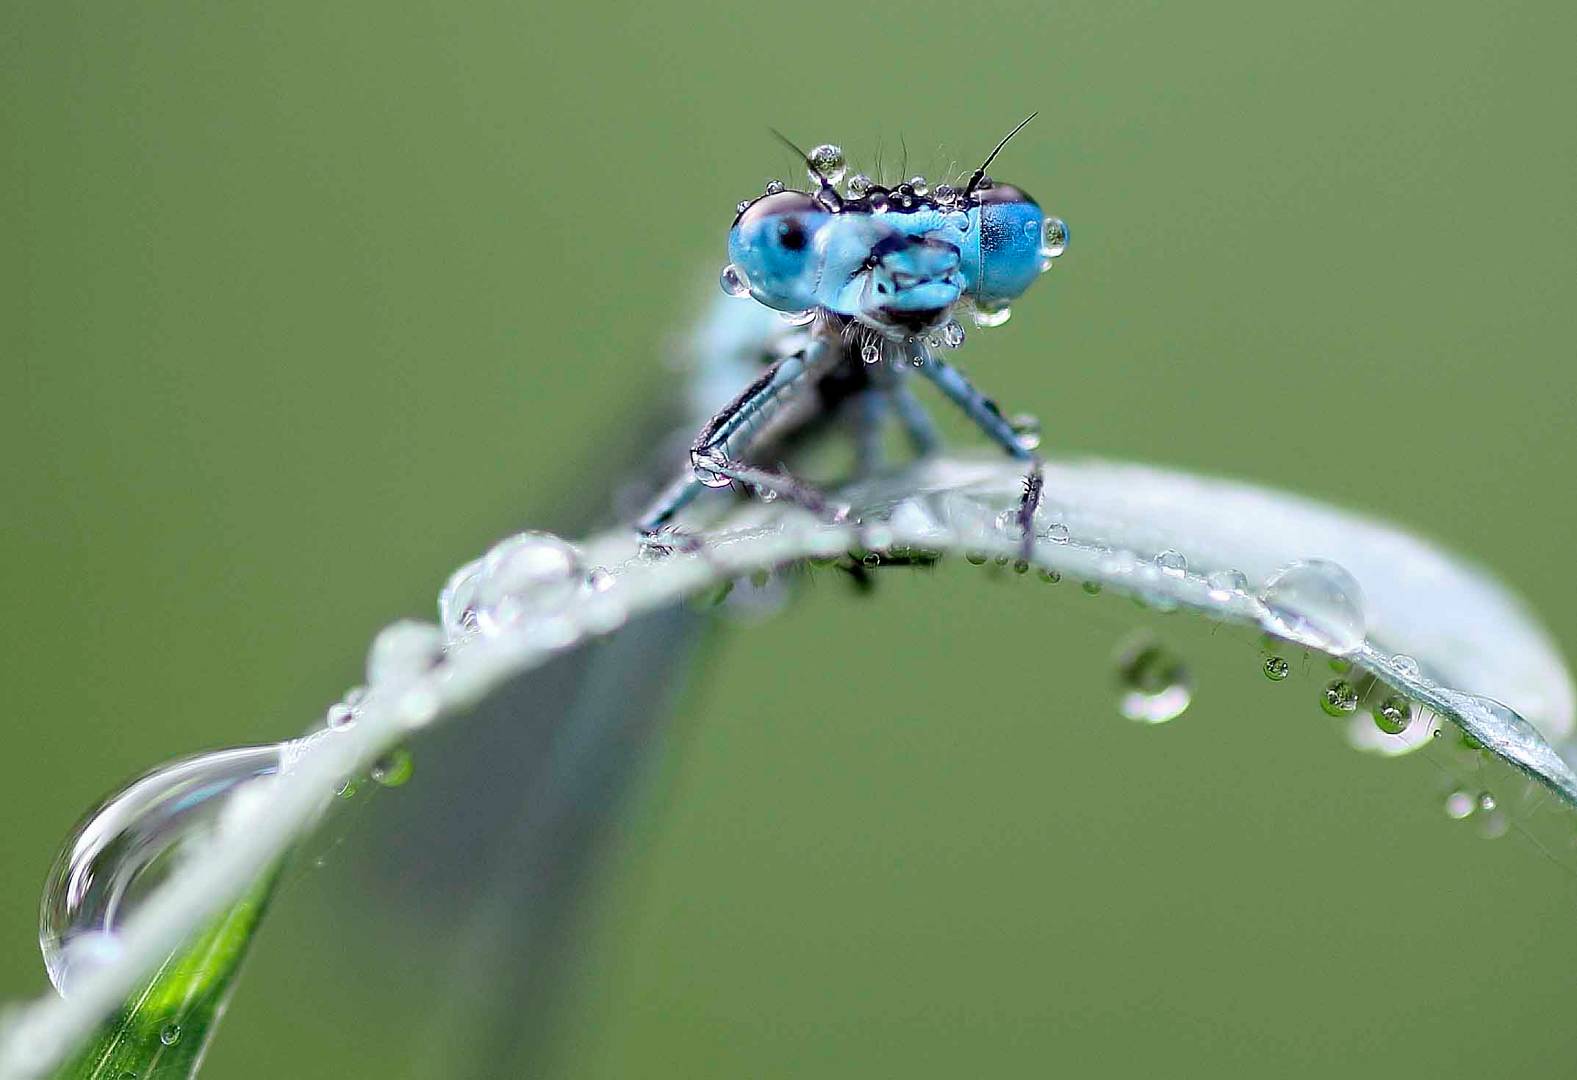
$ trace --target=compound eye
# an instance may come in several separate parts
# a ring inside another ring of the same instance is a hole
[[[1039,276],[1043,259],[1041,254],[1044,213],[1032,197],[1017,187],[1000,183],[977,191],[980,247],[979,262],[971,290],[978,301],[991,306],[1005,304],[1020,295]]]
[[[749,281],[752,295],[761,302],[783,311],[801,310],[815,306],[816,256],[812,239],[831,216],[825,207],[808,193],[785,190],[753,201],[739,213],[729,234],[730,258]]]

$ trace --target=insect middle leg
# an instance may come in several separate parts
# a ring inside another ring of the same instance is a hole
[[[808,389],[838,356],[823,340],[813,340],[803,350],[778,361],[710,421],[694,441],[690,453],[690,467],[663,492],[635,525],[642,536],[653,537],[704,488],[726,487],[737,482],[755,490],[772,492],[822,516],[839,516],[816,489],[782,473],[746,463],[741,456],[750,450],[765,426]]]
[[[916,368],[931,381],[993,440],[1015,459],[1030,463],[1016,515],[1021,537],[1020,557],[1028,561],[1034,550],[1034,515],[1042,496],[1044,483],[1042,459],[1023,445],[1018,434],[1001,413],[996,403],[980,391],[959,371],[938,358],[920,342],[911,357]]]

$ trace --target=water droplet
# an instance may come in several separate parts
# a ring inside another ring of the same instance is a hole
[[[859,198],[865,196],[871,189],[873,182],[869,175],[856,173],[850,176],[847,181],[845,189],[848,196],[852,198]]]
[[[1392,695],[1385,698],[1373,707],[1372,712],[1375,725],[1381,732],[1390,735],[1399,735],[1406,731],[1412,719],[1412,707],[1406,699]]]
[[[1042,425],[1038,417],[1032,414],[1021,413],[1013,416],[1009,422],[1011,428],[1020,447],[1026,450],[1035,450],[1040,446],[1042,437]]]
[[[1101,582],[1090,580],[1082,582],[1081,588],[1087,595],[1096,596],[1100,594],[1103,587]]]
[[[1320,701],[1321,707],[1328,715],[1338,718],[1352,713],[1356,710],[1359,698],[1357,691],[1351,683],[1345,680],[1338,679],[1328,684],[1323,693]]]
[[[1045,538],[1053,543],[1066,544],[1070,542],[1071,535],[1068,526],[1062,523],[1052,523],[1045,532]]]
[[[727,458],[721,449],[715,447],[692,451],[692,465],[695,476],[705,486],[715,488],[727,487],[732,482],[731,478],[718,470],[727,466]]]
[[[929,191],[929,186],[925,178],[917,175],[909,179],[907,185],[914,195],[921,196],[927,195]]]
[[[1445,813],[1454,820],[1463,820],[1471,816],[1475,809],[1476,803],[1474,798],[1469,792],[1458,790],[1449,794],[1445,801]]]
[[[160,1030],[159,1037],[162,1044],[166,1046],[171,1046],[178,1042],[181,1036],[181,1029],[179,1025],[175,1024],[170,1024],[165,1026]]]
[[[981,308],[977,307],[973,314],[973,320],[977,326],[984,328],[993,328],[1001,326],[1008,322],[1011,317],[1011,307],[1004,306],[996,309]]]
[[[742,270],[733,264],[728,264],[722,270],[720,276],[720,287],[726,295],[737,298],[748,298],[751,294],[751,288],[748,279]]]
[[[769,180],[766,184],[764,193],[769,196],[779,194],[786,190],[786,186],[783,181],[774,178]]]
[[[803,326],[812,323],[816,316],[816,309],[811,308],[795,311],[781,311],[777,313],[780,320],[792,326]]]
[[[1127,719],[1155,724],[1167,722],[1182,714],[1192,701],[1192,681],[1184,662],[1146,634],[1131,643],[1117,656],[1117,674],[1120,693],[1119,710]]]
[[[1247,590],[1248,584],[1246,576],[1240,571],[1235,569],[1226,569],[1213,572],[1206,579],[1210,598],[1219,602],[1227,601]]]
[[[1286,659],[1280,656],[1271,656],[1264,659],[1263,670],[1267,678],[1273,681],[1283,681],[1290,675],[1290,665]]]
[[[887,192],[880,188],[873,188],[866,196],[867,205],[873,213],[885,213],[889,208],[889,202]]]
[[[615,575],[606,568],[601,566],[591,568],[587,575],[586,585],[592,592],[603,593],[614,587],[616,580]]]
[[[988,556],[985,552],[977,551],[968,551],[965,555],[966,560],[971,564],[977,566],[984,565],[988,560]]]
[[[1483,812],[1489,812],[1495,810],[1498,804],[1495,796],[1490,791],[1482,791],[1477,798],[1477,808]]]
[[[1359,647],[1365,639],[1366,618],[1361,587],[1348,571],[1336,563],[1319,559],[1293,562],[1272,576],[1259,597],[1266,606],[1271,630],[1282,637],[1336,655],[1344,655]]]
[[[1024,222],[1023,230],[1026,236],[1037,237],[1041,235],[1041,226],[1032,220]]]
[[[1408,654],[1397,654],[1392,657],[1392,662],[1401,674],[1410,678],[1417,678],[1420,674],[1420,666],[1417,660]]]
[[[325,724],[329,729],[339,731],[353,726],[355,722],[355,715],[353,709],[343,701],[330,706],[325,715]]]
[[[1156,555],[1154,561],[1164,574],[1171,577],[1178,578],[1185,577],[1187,570],[1187,559],[1183,554],[1173,549],[1166,549]]]
[[[1043,258],[1050,260],[1060,257],[1066,250],[1069,239],[1069,228],[1062,219],[1055,217],[1046,217],[1042,229],[1042,244],[1040,253]]]
[[[811,149],[807,156],[811,183],[819,183],[818,173],[830,183],[836,184],[843,180],[846,168],[845,158],[841,148],[833,144],[820,144]]]
[[[1051,584],[1061,583],[1062,577],[1060,572],[1053,569],[1041,568],[1038,572],[1040,579],[1044,582]]]
[[[375,687],[399,686],[418,678],[438,664],[443,658],[444,634],[437,626],[415,620],[402,620],[386,627],[377,634],[369,650],[366,668],[368,683]]]
[[[746,199],[748,200],[742,200],[736,204],[736,213],[743,214],[752,204],[753,200]]]
[[[532,531],[515,535],[497,544],[484,556],[475,589],[473,616],[477,628],[484,634],[496,634],[527,619],[559,611],[572,600],[583,578],[580,555],[577,549],[551,533]]]
[[[950,348],[957,348],[963,344],[966,336],[963,327],[955,320],[949,320],[944,326],[942,332],[943,343]]]
[[[982,176],[980,180],[975,183],[976,190],[992,190],[995,186],[995,182],[990,176]]]
[[[397,748],[384,755],[375,762],[370,771],[370,776],[376,783],[389,788],[401,786],[409,780],[414,770],[414,759],[407,749]]]
[[[881,564],[881,555],[873,550],[865,553],[861,558],[861,564],[868,568],[878,568]]]
[[[40,909],[39,944],[50,980],[60,994],[68,996],[72,980],[120,955],[119,929],[179,864],[196,856],[222,831],[235,798],[250,782],[279,773],[284,746],[247,746],[179,758],[146,773],[105,800],[71,831],[47,877]]]
[[[862,361],[867,364],[876,364],[881,358],[881,350],[878,344],[868,341],[861,348],[860,352]]]

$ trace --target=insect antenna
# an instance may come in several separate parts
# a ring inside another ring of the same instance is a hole
[[[972,174],[966,186],[964,194],[968,196],[975,192],[985,177],[986,170],[1011,139],[1038,115],[1038,110],[1033,112],[1010,131]]]
[[[826,209],[833,213],[840,212],[843,207],[842,200],[831,182],[821,171],[806,153],[778,129],[769,127],[768,131],[801,159],[807,169],[819,182],[819,187],[815,197]]]

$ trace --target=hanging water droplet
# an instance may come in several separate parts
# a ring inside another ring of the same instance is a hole
[[[963,328],[956,319],[947,321],[942,330],[943,342],[948,348],[959,348],[963,343],[966,336]]]
[[[1042,229],[1042,241],[1040,253],[1042,257],[1049,260],[1058,258],[1065,253],[1069,239],[1069,228],[1062,219],[1055,217],[1046,217]]]
[[[940,330],[933,329],[924,335],[924,340],[927,346],[933,349],[941,348],[943,344],[943,339]]]
[[[721,449],[715,447],[692,451],[692,468],[697,479],[705,486],[715,488],[725,487],[732,483],[732,479],[720,471],[728,466],[727,457]]]
[[[1071,534],[1067,525],[1059,522],[1051,524],[1044,534],[1046,539],[1053,543],[1060,544],[1066,544],[1070,542]]]
[[[927,195],[929,191],[929,186],[925,178],[917,175],[908,180],[907,185],[914,195],[923,196]]]
[[[875,342],[867,341],[861,348],[860,352],[862,361],[867,364],[876,364],[881,358],[881,349]]]
[[[1469,792],[1458,790],[1449,794],[1445,801],[1445,813],[1454,820],[1463,820],[1471,816],[1475,810],[1476,802],[1473,796]]]
[[[1120,695],[1118,708],[1127,719],[1154,724],[1170,721],[1184,712],[1192,700],[1192,681],[1185,664],[1152,637],[1145,634],[1132,642],[1118,654],[1116,670]]]
[[[727,264],[722,270],[720,276],[720,287],[726,295],[737,298],[748,298],[751,294],[751,288],[748,279],[743,270],[733,264]]]
[[[1041,568],[1038,572],[1040,579],[1044,582],[1051,584],[1061,583],[1062,577],[1060,572],[1053,569]]]
[[[69,994],[72,981],[93,968],[114,960],[120,953],[118,930],[174,869],[188,859],[198,857],[226,825],[226,812],[247,784],[280,771],[284,745],[239,747],[180,758],[146,773],[104,801],[72,830],[47,876],[40,908],[39,944],[50,981],[63,996]]]
[[[414,770],[414,760],[409,751],[403,748],[397,748],[384,755],[375,762],[370,771],[371,778],[380,785],[391,788],[401,786],[409,780]]]
[[[777,313],[780,320],[792,326],[803,326],[812,323],[816,316],[816,309],[811,308],[795,311],[781,311]]]
[[[873,182],[868,175],[860,173],[849,176],[845,188],[846,194],[852,198],[860,198],[866,195],[871,189]]]
[[[820,144],[811,149],[806,159],[810,170],[810,179],[812,183],[819,183],[820,178],[825,178],[829,183],[836,184],[843,180],[846,167],[843,151],[836,144]]]
[[[421,676],[439,663],[443,659],[444,634],[437,626],[415,620],[402,620],[386,627],[378,633],[369,650],[366,668],[368,684],[374,687],[399,686]]]
[[[1234,569],[1226,569],[1213,572],[1206,578],[1210,598],[1221,603],[1245,592],[1248,586],[1247,578],[1241,571]]]
[[[1290,665],[1286,659],[1278,655],[1268,657],[1264,660],[1263,669],[1265,676],[1273,681],[1283,681],[1290,675]]]
[[[1188,563],[1184,555],[1174,549],[1166,549],[1156,555],[1154,561],[1156,566],[1160,568],[1163,573],[1170,577],[1181,578],[1186,575]]]
[[[1401,674],[1410,678],[1417,678],[1420,674],[1420,666],[1417,660],[1407,654],[1397,654],[1392,657],[1392,662]]]
[[[1282,637],[1336,655],[1345,655],[1364,643],[1366,627],[1363,593],[1358,583],[1346,569],[1328,560],[1312,559],[1292,563],[1271,577],[1259,597],[1266,607],[1270,630]]]
[[[1020,447],[1026,450],[1035,450],[1041,445],[1042,427],[1040,419],[1033,414],[1021,413],[1013,416],[1009,422],[1011,428]]]
[[[767,181],[764,193],[769,196],[773,195],[780,194],[787,188],[783,181],[774,178]]]
[[[1011,317],[1011,307],[1003,306],[995,309],[977,307],[973,314],[973,320],[977,326],[984,328],[993,328],[1001,326],[1008,322]]]
[[[1320,703],[1322,708],[1328,715],[1339,718],[1352,713],[1356,710],[1359,698],[1356,688],[1348,681],[1339,679],[1329,683],[1323,692]]]
[[[988,556],[986,552],[972,550],[965,553],[966,560],[971,564],[977,566],[984,565],[988,560]]]
[[[1390,735],[1399,735],[1406,731],[1412,719],[1412,711],[1410,703],[1405,699],[1391,694],[1372,707],[1372,713],[1375,725],[1381,732]]]

